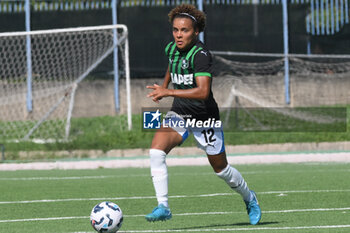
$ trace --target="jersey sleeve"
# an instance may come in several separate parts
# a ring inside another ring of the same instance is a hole
[[[165,48],[165,53],[166,57],[169,57],[170,56],[170,52],[174,44],[174,42],[170,42],[170,44],[169,42]]]
[[[210,51],[203,50],[199,50],[195,55],[193,65],[194,63],[194,76],[196,77],[201,76],[205,76],[212,77],[212,58],[210,53],[208,52]]]

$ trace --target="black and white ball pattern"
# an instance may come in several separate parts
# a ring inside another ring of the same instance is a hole
[[[112,202],[105,201],[98,204],[92,209],[90,217],[90,221],[93,228],[98,232],[109,233],[113,233],[117,232],[120,228],[123,222],[123,215],[122,211],[118,205]]]

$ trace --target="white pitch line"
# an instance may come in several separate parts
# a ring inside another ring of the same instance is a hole
[[[142,233],[153,232],[157,233],[168,232],[208,232],[229,231],[246,231],[267,230],[290,230],[311,229],[324,229],[345,228],[350,228],[350,225],[331,225],[327,226],[311,226],[291,227],[262,227],[242,228],[235,228],[209,229],[202,229],[204,228],[198,229],[188,229],[168,230],[136,230],[124,231],[120,231],[120,233]]]
[[[18,177],[14,178],[8,177],[0,178],[0,181],[28,181],[45,180],[43,181],[50,180],[74,180],[95,179],[106,179],[113,178],[134,177],[148,177],[151,175],[149,174],[136,174],[132,175],[117,175],[95,176],[84,176],[62,177]],[[289,173],[289,171],[288,171],[282,170],[284,171],[242,171],[241,174],[246,175],[272,174]],[[174,176],[181,176],[185,175],[187,176],[212,175],[216,174],[213,172],[206,172],[202,173],[172,173],[169,175]],[[334,172],[350,172],[350,169],[338,169],[340,170],[335,170]],[[332,170],[312,170],[312,172],[333,172]],[[293,173],[300,173],[305,172],[305,170],[294,170]]]
[[[61,217],[43,218],[38,218],[24,219],[20,219],[4,220],[0,220],[0,223],[4,223],[19,222],[24,222],[41,221],[45,221],[62,220],[79,219],[85,219],[90,217],[84,216],[73,216],[71,217]]]
[[[343,190],[297,190],[281,191],[274,191],[260,192],[256,192],[261,195],[262,194],[276,194],[293,193],[310,193],[319,192],[317,193],[324,192],[350,192],[350,189],[347,189]]]
[[[20,219],[0,220],[0,223],[23,222],[42,221],[66,220],[77,219],[87,219],[90,217],[88,216],[72,216],[70,217],[60,217],[42,218]],[[332,211],[339,211],[350,210],[350,206],[345,208],[327,208],[309,209],[305,209],[283,210],[262,211],[263,214],[287,213],[300,212],[311,212]],[[238,214],[247,213],[244,211],[229,211],[227,212],[211,212],[189,213],[185,213],[173,214],[173,216],[187,216],[206,215],[219,215],[234,214]],[[123,216],[127,218],[136,217],[143,217],[146,215],[142,214],[138,214],[140,215],[125,215]]]
[[[123,175],[119,175],[99,176],[80,176],[82,177],[77,176],[69,177],[27,177],[7,178],[0,178],[0,181],[28,181],[45,180],[43,181],[50,180],[75,180],[94,179],[100,179],[119,178],[138,177],[151,177],[151,175],[147,173],[148,174],[143,174]],[[195,176],[202,175],[211,175],[216,174],[213,172],[209,172],[211,173],[174,173],[170,175],[180,175],[178,176],[185,175]]]
[[[117,176],[84,176],[80,177],[30,177],[12,178],[0,178],[0,181],[26,181],[43,180],[74,180],[91,179],[101,179],[119,177]]]
[[[120,233],[145,233],[152,232],[156,233],[171,232],[214,232],[225,231],[229,232],[234,231],[249,231],[270,230],[294,230],[315,229],[333,229],[346,228],[350,228],[350,225],[328,225],[324,226],[310,226],[290,227],[261,227],[233,228],[225,228],[217,229],[213,228],[207,229],[199,228],[201,229],[184,229],[164,230],[138,230],[120,231]]]
[[[350,210],[350,207],[345,207],[347,208],[328,208],[308,209],[300,209],[282,210],[262,211],[263,214],[267,214],[284,213],[306,212],[316,212],[335,211],[343,211]],[[238,214],[244,214],[247,212],[245,211],[227,211],[225,212],[211,212],[191,213],[187,213],[173,214],[173,216],[186,216],[205,215],[219,215]],[[125,215],[125,217],[144,217],[144,215]]]
[[[350,210],[350,207],[345,207],[347,208],[326,208],[310,209],[302,209],[286,210],[279,210],[265,211],[261,211],[264,213],[286,213],[303,212],[315,212],[332,211],[339,211]]]
[[[63,202],[82,201],[94,201],[113,200],[122,200],[141,199],[147,199],[156,198],[153,196],[145,196],[143,197],[114,197],[96,198],[80,198],[64,199],[60,199],[36,200],[18,201],[6,201],[0,202],[0,204],[21,204],[40,203],[44,203]]]
[[[60,199],[51,199],[35,200],[13,201],[4,201],[0,202],[0,205],[5,204],[20,204],[43,203],[65,202],[82,201],[92,201],[115,200],[129,200],[148,199],[152,199],[156,197],[152,196],[135,196],[133,197],[113,197],[91,198],[82,198]],[[258,195],[283,194],[292,193],[319,193],[323,192],[327,193],[332,192],[350,192],[349,188],[346,190],[303,190],[277,191],[257,192]],[[187,195],[174,195],[168,197],[170,198],[196,198],[207,197],[226,196],[237,195],[239,194],[233,192],[231,193],[215,193],[209,194]]]
[[[236,228],[223,228],[219,229],[215,228],[203,229],[205,228],[195,229],[184,229],[162,230],[135,230],[117,231],[120,233],[157,233],[178,232],[216,232],[225,231],[229,232],[242,231],[251,231],[272,230],[295,230],[316,229],[333,229],[346,228],[350,228],[350,225],[327,225],[323,226],[311,226],[289,227],[258,227]],[[72,232],[75,233],[95,233],[93,232]]]

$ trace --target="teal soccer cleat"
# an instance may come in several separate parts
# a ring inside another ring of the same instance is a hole
[[[245,201],[246,206],[248,215],[249,215],[250,222],[253,226],[254,225],[258,224],[261,218],[261,210],[256,196],[255,192],[251,190],[250,192],[251,192],[254,197],[252,201],[248,202]]]
[[[172,218],[172,214],[169,208],[164,206],[165,205],[161,204],[155,208],[154,209],[152,212],[153,213],[148,214],[145,216],[146,220],[150,222],[159,221],[164,221],[168,220]]]

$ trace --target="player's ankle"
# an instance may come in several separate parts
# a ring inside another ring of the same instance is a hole
[[[158,205],[162,205],[167,208],[169,208],[169,206],[168,201],[161,201],[163,202],[159,202]]]

